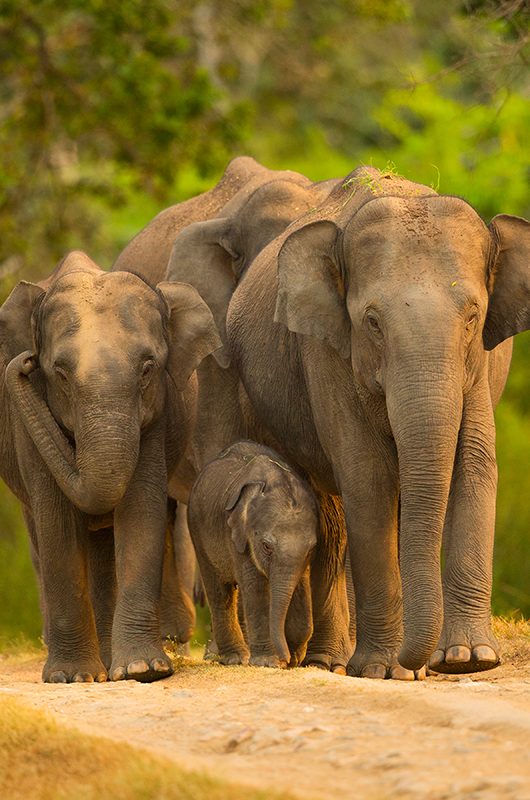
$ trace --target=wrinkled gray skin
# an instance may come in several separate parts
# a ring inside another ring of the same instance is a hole
[[[352,676],[395,677],[405,667],[409,678],[428,661],[439,672],[467,672],[490,668],[498,664],[498,648],[489,626],[495,501],[497,478],[493,408],[502,393],[509,366],[512,335],[530,327],[530,223],[518,218],[499,214],[488,227],[463,199],[436,195],[432,189],[361,167],[316,210],[304,216],[259,254],[234,292],[227,316],[227,335],[232,356],[254,409],[291,460],[308,473],[321,492],[340,493],[344,503],[357,608],[357,647],[347,669]],[[442,585],[439,568],[442,533],[445,562]]]
[[[48,653],[42,679],[51,682],[85,681],[128,678],[149,681],[168,675],[172,667],[161,646],[158,611],[167,505],[167,476],[184,452],[193,420],[196,383],[190,379],[200,360],[221,344],[210,312],[191,286],[161,283],[156,291],[131,273],[103,273],[83,252],[70,253],[44,285],[20,282],[0,309],[0,474],[24,505],[46,614]]]
[[[317,544],[318,508],[314,495],[307,484],[274,451],[253,442],[237,442],[208,464],[201,472],[191,492],[188,509],[189,529],[196,551],[212,616],[213,631],[221,663],[276,667],[296,666],[302,662],[312,630],[309,566]],[[249,650],[238,621],[236,584],[241,592]]]
[[[297,172],[272,173],[273,178],[259,180],[241,192],[222,208],[218,217],[190,225],[176,238],[169,261],[167,276],[169,280],[185,280],[195,286],[212,311],[222,338],[226,336],[225,324],[226,312],[235,287],[255,257],[294,220],[319,204],[339,182],[335,181],[314,184]],[[348,630],[349,614],[344,571],[346,539],[340,498],[319,492],[320,530],[318,548],[311,574],[314,633],[307,650],[306,663],[342,672],[353,650]],[[230,352],[226,347],[217,358],[226,368],[222,370],[212,359],[205,359],[198,371],[199,395],[197,422],[193,439],[194,458],[199,467],[225,447],[243,435],[278,449],[285,456],[286,452],[267,426],[256,420],[252,405],[240,383],[237,369],[230,361]]]
[[[231,162],[219,184],[206,194],[164,212],[156,218],[134,239],[117,260],[115,267],[138,272],[151,281],[161,269],[160,252],[165,258],[171,234],[176,237],[169,259],[167,279],[192,283],[211,308],[222,339],[226,342],[225,323],[226,309],[239,279],[255,256],[293,221],[326,198],[337,181],[314,184],[298,173],[270,171],[244,156]],[[241,388],[238,374],[225,347],[213,358],[205,358],[198,370],[199,394],[196,424],[187,456],[171,482],[170,493],[184,503],[193,481],[201,467],[231,443],[248,436],[275,447],[274,439],[254,421],[251,405]],[[340,501],[321,499],[321,533],[319,549],[312,572],[315,635],[308,649],[307,662],[340,670],[346,664],[352,649],[348,631],[349,610],[346,598],[343,566],[345,540]]]
[[[225,432],[219,437],[199,437],[191,448],[190,458],[184,459],[172,481],[171,496],[180,501],[172,532],[167,532],[160,614],[162,635],[183,644],[189,641],[195,622],[195,609],[193,601],[193,584],[195,557],[187,528],[185,502],[198,472],[197,465],[201,465],[214,456],[228,444],[243,435],[244,429],[240,414],[222,410],[219,425]],[[230,163],[218,184],[209,191],[162,211],[129,242],[113,264],[112,271],[128,271],[140,275],[153,286],[164,280],[173,243],[178,234],[191,223],[212,218],[234,197],[245,193],[274,174],[249,157],[238,157]],[[237,377],[225,375],[213,357],[207,368],[207,379],[213,396],[219,382],[237,396]],[[210,395],[206,401],[203,393],[200,411],[208,426],[211,418]],[[216,409],[216,419],[220,411]]]

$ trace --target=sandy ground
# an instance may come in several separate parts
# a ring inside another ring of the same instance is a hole
[[[0,659],[0,695],[15,697],[30,706],[51,712],[57,720],[89,733],[121,740],[169,758],[184,767],[205,770],[218,776],[259,787],[284,789],[304,798],[360,797],[364,800],[401,797],[435,800],[445,798],[530,800],[530,663],[517,666],[508,663],[488,673],[464,677],[431,677],[420,683],[352,679],[311,669],[283,671],[244,667],[227,667],[181,658],[174,677],[148,686],[134,682],[77,685],[46,685],[40,682],[41,662],[35,659],[23,662]]]

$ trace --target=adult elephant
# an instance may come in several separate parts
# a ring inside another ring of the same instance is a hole
[[[22,503],[32,540],[47,620],[48,657],[43,670],[44,681],[59,682],[101,680],[131,678],[148,681],[169,675],[172,666],[161,646],[158,611],[167,504],[167,477],[184,452],[193,422],[196,384],[191,378],[200,360],[221,345],[210,311],[190,285],[160,284],[155,290],[129,272],[104,273],[82,252],[70,253],[42,286],[24,282],[18,284],[0,309],[0,411],[1,475]],[[117,597],[111,589],[117,576]]]
[[[196,422],[188,454],[171,483],[171,494],[185,503],[193,481],[202,466],[235,441],[249,436],[272,446],[278,445],[256,422],[246,398],[242,398],[238,371],[231,363],[226,343],[225,317],[228,304],[237,283],[255,256],[268,244],[283,232],[290,223],[320,203],[339,182],[333,180],[315,184],[296,172],[267,170],[254,162],[255,168],[229,200],[212,215],[212,200],[204,196],[203,220],[192,221],[185,204],[172,208],[171,217],[176,236],[167,267],[166,279],[187,282],[193,285],[210,307],[225,346],[214,358],[205,358],[197,371],[199,392]],[[309,646],[306,662],[340,670],[346,663],[352,650],[348,630],[348,611],[343,572],[344,528],[339,500],[321,497],[321,538],[312,573],[315,634]],[[149,238],[142,261],[133,249],[119,256],[116,266],[133,270],[150,279],[158,267],[158,258],[150,262],[145,253],[165,248],[166,236],[160,238],[156,218],[144,231],[144,242]],[[241,159],[237,159],[227,168],[229,173]],[[198,213],[200,197],[194,205],[194,214]],[[177,540],[186,532],[179,530]],[[211,195],[219,196],[215,187]],[[243,159],[247,166],[251,159]]]
[[[432,189],[364,167],[354,171],[319,207],[295,222],[256,257],[236,289],[229,306],[226,327],[231,355],[256,413],[290,459],[309,474],[319,491],[343,496],[357,608],[357,647],[347,669],[351,675],[374,677],[399,676],[402,669],[419,670],[428,660],[437,671],[466,672],[492,668],[498,663],[498,648],[489,626],[496,481],[493,407],[501,395],[509,368],[512,335],[530,327],[530,225],[525,220],[500,214],[486,227],[472,207],[459,198],[437,195]],[[445,555],[443,591],[440,570],[442,531]]]

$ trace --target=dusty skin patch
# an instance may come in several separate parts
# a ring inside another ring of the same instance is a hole
[[[183,767],[262,789],[286,790],[301,798],[361,797],[368,800],[399,797],[438,800],[453,798],[530,800],[530,629],[527,623],[496,622],[496,633],[502,637],[503,665],[495,670],[471,676],[432,676],[422,683],[404,683],[348,678],[312,669],[285,671],[245,667],[225,667],[192,659],[176,658],[176,672],[171,678],[149,685],[132,682],[78,685],[47,685],[40,683],[41,660],[34,657],[7,657],[0,661],[0,698],[13,698],[33,708],[48,710],[59,724],[67,724],[85,732],[123,741],[171,760]]]

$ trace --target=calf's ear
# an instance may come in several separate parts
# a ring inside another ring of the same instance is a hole
[[[249,514],[251,507],[258,496],[263,492],[266,485],[264,481],[254,481],[236,485],[230,494],[227,499],[225,510],[230,512],[227,517],[227,521],[231,531],[231,537],[237,552],[244,553],[247,545],[248,538]]]

